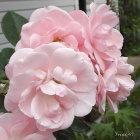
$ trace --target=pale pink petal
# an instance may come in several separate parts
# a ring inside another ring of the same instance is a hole
[[[47,95],[56,95],[62,97],[63,97],[69,93],[70,91],[65,85],[57,83],[53,81],[49,81],[48,83],[44,84],[41,85],[40,88],[42,92],[43,93]]]
[[[92,106],[87,104],[82,101],[78,100],[80,101],[76,103],[74,107],[74,112],[75,116],[80,117],[87,115],[91,112],[92,108]]]
[[[74,118],[75,113],[74,115],[74,109],[71,109],[69,110],[64,111],[64,115],[62,119],[63,119],[63,123],[60,128],[63,129],[65,129],[71,126],[72,125]]]
[[[38,47],[43,44],[47,44],[53,42],[54,39],[52,35],[50,34],[46,36],[42,36],[38,34],[33,34],[30,39],[30,47],[33,48],[33,49]]]
[[[18,102],[21,96],[23,91],[24,91],[26,87],[28,87],[30,83],[32,78],[32,74],[30,73],[23,73],[25,74],[21,74],[17,76],[16,76],[11,79],[9,89],[5,99],[5,106],[7,110],[11,111],[13,111],[8,109],[12,109],[16,107],[13,106],[16,104],[18,104]],[[11,108],[10,105],[10,104],[11,104]],[[10,101],[10,103],[8,102]],[[12,105],[11,103],[13,103]]]
[[[66,37],[65,37],[63,41],[70,47],[75,48],[73,49],[78,50],[78,43],[75,37],[71,35]]]
[[[88,16],[85,14],[86,13],[80,10],[76,10],[71,12],[70,13],[70,14],[74,19],[75,20],[78,22],[86,29],[89,23],[88,22]]]
[[[58,97],[60,96],[56,97],[56,100],[58,100],[60,104],[61,107],[67,110],[71,109],[74,105],[75,104],[77,103],[78,99],[79,98],[75,95],[74,94],[73,92],[69,91],[66,96],[62,97]]]
[[[45,134],[37,133],[31,134],[24,138],[23,140],[56,140],[56,139],[53,135],[52,133],[48,132],[49,133],[46,132]]]
[[[112,29],[112,32],[109,40],[107,40],[107,43],[111,46],[112,45],[113,47],[113,45],[117,47],[117,49],[121,49],[123,45],[123,37],[119,31],[115,29]]]
[[[113,11],[109,11],[105,13],[104,14],[102,20],[103,23],[106,24],[111,25],[109,26],[114,27],[118,24],[119,20],[116,14],[117,13],[111,12]]]
[[[23,138],[23,140],[53,140],[53,139],[50,139],[51,138],[46,137],[39,134],[37,134],[37,133],[31,134],[27,136],[25,138]],[[54,140],[56,140],[54,139]]]
[[[31,53],[33,54],[27,57],[26,58],[25,60],[20,62],[21,61],[17,62],[17,63],[14,67],[13,73],[15,74],[17,73],[21,73],[25,71],[32,70],[39,68],[42,70],[46,70],[48,67],[48,55],[46,54],[35,52],[33,53]]]
[[[44,98],[45,96],[38,93],[35,97],[34,95],[34,97],[31,104],[31,112],[35,119],[41,119],[39,118],[43,115],[44,109],[46,109],[44,105],[45,105],[44,102]],[[40,101],[42,101],[41,105],[40,102]]]
[[[19,107],[22,112],[26,115],[30,117],[32,117],[31,110],[31,103],[33,98],[35,94],[35,91],[33,89],[29,88],[27,89],[22,93],[19,103]]]
[[[58,62],[59,64],[59,66],[65,69],[69,69],[73,71],[74,74],[77,74],[77,79],[78,77],[79,81],[76,85],[76,83],[68,85],[68,87],[72,88],[75,91],[83,92],[89,90],[89,91],[95,87],[96,85],[97,79],[96,75],[93,71],[94,69],[90,62],[89,58],[83,53],[81,52],[75,53],[74,50],[66,48],[62,48],[64,49],[57,49],[53,55],[52,58],[52,66],[53,68],[57,66]],[[84,84],[88,82],[89,83],[88,85]],[[82,72],[82,76],[81,74]]]
[[[40,8],[36,10],[32,13],[32,14],[30,18],[30,22],[31,21],[34,22],[32,21],[37,21],[45,18],[47,13],[47,8]]]
[[[18,103],[16,103],[12,101],[10,96],[9,95],[8,93],[5,97],[4,104],[4,105],[6,109],[6,110],[10,111],[15,110],[17,109]]]
[[[10,59],[9,63],[12,64],[18,61],[22,61],[23,60],[32,53],[33,53],[33,50],[29,48],[24,48],[21,50],[15,51],[17,52],[13,54]]]
[[[117,113],[118,111],[117,103],[112,101],[110,97],[108,96],[107,95],[108,104],[109,104],[111,108],[114,113]]]
[[[70,35],[74,36],[77,41],[77,42],[79,46],[78,46],[80,49],[81,45],[83,45],[85,38],[83,36],[83,32],[85,32],[83,29],[82,25],[80,25],[80,23],[73,21],[74,22],[70,22],[65,28],[65,31],[69,33],[67,34]],[[71,28],[72,27],[74,28]]]
[[[132,77],[128,75],[126,76],[117,76],[117,80],[118,80],[121,86],[123,86],[123,88],[130,90],[134,87],[134,81],[130,78]]]
[[[64,48],[67,47],[63,44],[58,42],[55,42],[51,43],[42,45],[35,49],[35,52],[38,52],[47,54],[49,58],[50,58],[56,49],[60,48]]]
[[[6,131],[1,127],[0,128],[0,137],[4,140],[9,140],[9,138]]]
[[[41,35],[42,36],[47,35],[48,31],[52,29],[54,26],[54,25],[53,21],[49,18],[46,17],[45,19],[42,19],[38,21],[33,23],[31,26],[30,32],[33,34],[35,33]]]
[[[69,23],[69,22],[73,20],[69,14],[65,11],[57,7],[53,6],[49,6],[48,8],[43,8],[39,9],[34,12],[33,13],[30,19],[30,21],[34,21],[39,20],[43,18],[47,18],[46,17],[50,18],[54,20],[57,18],[57,22],[54,23],[57,25],[59,25],[64,26]]]
[[[110,10],[110,6],[109,6],[105,4],[101,4],[103,5],[99,5],[97,8],[96,12],[100,15],[103,13],[108,12],[106,11]]]
[[[18,41],[17,45],[16,43],[16,48],[15,49],[16,51],[20,49],[25,48],[25,46],[20,42],[22,41]]]
[[[21,35],[21,42],[25,48],[30,48],[30,38],[31,34],[30,29],[33,23],[32,22],[28,22],[30,23],[27,23],[22,26]]]
[[[105,64],[99,53],[95,50],[94,51],[95,58],[97,62],[98,63],[101,70],[102,71],[104,72],[106,68],[105,69]]]

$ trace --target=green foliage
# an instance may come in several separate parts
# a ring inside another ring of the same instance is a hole
[[[7,92],[9,87],[9,83],[8,82],[4,84],[3,83],[4,87],[0,90],[0,95],[5,95]],[[2,83],[4,81],[1,80],[0,82]],[[6,79],[6,81],[7,81],[7,80]]]
[[[8,63],[11,56],[14,52],[14,49],[10,48],[7,48],[3,49],[0,53],[0,84],[3,84],[4,86],[4,87],[0,89],[0,112],[6,112],[5,108],[4,107],[4,95],[7,93],[9,85],[5,72],[5,67]]]
[[[131,56],[140,55],[140,15],[139,17],[140,9],[140,0],[119,0],[119,5],[120,21],[120,29],[124,37],[124,46],[122,50],[123,55],[126,56]]]
[[[75,118],[73,124],[72,123],[71,128],[73,131],[80,132],[86,132],[89,128],[89,127],[85,122],[80,120],[81,119]]]
[[[114,113],[109,111],[106,113],[104,117],[106,118],[104,119],[113,120],[113,124],[116,131],[124,131],[128,129],[131,130],[133,126],[137,125],[136,124],[135,119],[138,117],[137,114],[133,109],[133,108],[128,107],[124,107],[117,112],[119,113]]]
[[[4,70],[0,67],[0,79],[6,79],[6,75]]]
[[[75,132],[76,140],[106,140],[104,139],[110,140],[114,139],[118,140],[119,137],[121,139],[121,137],[120,137],[115,136],[115,133],[118,132],[122,134],[129,133],[134,133],[135,135],[133,136],[135,140],[137,140],[139,134],[136,133],[139,132],[140,129],[137,126],[137,122],[135,121],[139,119],[138,114],[133,108],[127,107],[128,108],[124,107],[121,109],[120,109],[118,113],[114,113],[109,110],[101,117],[101,122],[99,123],[93,122],[95,123],[90,124],[90,129],[86,131],[81,133],[77,132]],[[132,137],[131,135],[126,138],[132,138]],[[125,105],[126,107],[126,104]]]
[[[95,136],[93,135],[88,136],[88,134],[92,134],[93,133],[92,130],[87,133],[83,132],[85,133],[79,133],[75,132],[76,140],[94,140]]]
[[[90,128],[85,122],[80,120],[81,119],[75,118],[73,123],[69,129],[58,131],[53,134],[56,136],[57,140],[67,140],[65,139],[70,140],[79,140],[77,139],[78,137],[79,136],[83,136],[83,138],[85,133],[86,135],[86,130],[87,132]],[[80,140],[82,140],[81,137]]]
[[[94,124],[93,123],[92,128],[93,133],[94,131],[95,137],[97,140],[101,140],[108,139],[108,140],[112,138],[113,138],[114,133],[113,124],[112,122],[108,123],[102,123]]]
[[[2,21],[1,25],[2,29],[3,32],[8,41],[14,46],[15,46],[20,39],[20,35],[21,29],[23,25],[24,24],[28,22],[28,20],[20,15],[14,12],[10,12],[10,11],[6,13],[3,18]]]
[[[73,130],[69,128],[69,129],[57,131],[58,132],[54,132],[54,134],[57,140],[76,140],[76,138],[73,131],[71,131]]]
[[[11,56],[14,52],[14,49],[10,48],[6,48],[2,49],[2,51],[0,53],[0,69],[5,70],[5,67],[8,63]]]
[[[131,74],[133,75],[131,75],[133,80],[136,80],[140,78],[140,67],[136,69],[134,73]]]
[[[132,91],[131,92],[131,96],[128,97],[129,103],[131,106],[135,107],[136,110],[139,114],[140,116],[140,103],[139,105],[140,97],[140,66],[139,69],[138,67],[132,75],[133,80],[135,80],[135,85]]]
[[[0,112],[6,112],[5,108],[4,107],[4,95],[0,95]]]

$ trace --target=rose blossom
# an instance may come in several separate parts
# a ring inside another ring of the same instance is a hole
[[[134,71],[134,67],[131,65],[127,64],[127,57],[119,57],[121,58],[114,62],[113,62],[105,72],[99,79],[99,84],[100,86],[98,88],[97,104],[99,107],[99,111],[102,113],[104,113],[105,109],[105,106],[106,98],[111,108],[114,112],[118,112],[117,103],[122,101],[126,100],[129,95],[130,95],[130,91],[134,86],[134,82],[129,74],[133,72]]]
[[[100,60],[100,57],[105,59],[109,59],[109,61],[112,57],[119,56],[120,56],[120,52],[115,48],[120,49],[122,46],[123,38],[121,34],[117,30],[112,28],[113,27],[118,23],[118,19],[115,13],[110,10],[109,6],[105,5],[105,4],[100,6],[97,8],[95,4],[91,3],[91,13],[89,17],[82,11],[80,10],[75,10],[69,13],[57,7],[53,6],[49,6],[46,8],[41,8],[34,11],[31,16],[30,19],[29,23],[25,24],[22,29],[21,32],[21,39],[18,43],[16,47],[17,50],[23,48],[35,48],[41,45],[42,44],[47,44],[51,42],[62,42],[69,47],[88,53],[89,53],[90,50],[90,55],[94,52],[96,55],[97,62],[100,64],[104,60]],[[112,56],[112,53],[114,53],[114,56]]]
[[[110,7],[104,4],[97,7],[93,2],[90,6],[91,12],[89,16],[89,17],[83,12],[79,10],[71,12],[71,16],[78,22],[83,26],[84,30],[83,35],[85,39],[84,43],[85,49],[87,49],[86,53],[88,53],[98,74],[99,80],[98,90],[97,97],[97,104],[101,113],[104,113],[106,100],[107,99],[110,106],[114,112],[118,112],[117,106],[117,102],[119,101],[123,101],[127,99],[126,97],[129,96],[130,92],[134,85],[134,83],[129,75],[133,72],[133,67],[127,63],[125,59],[128,59],[126,58],[121,58],[121,53],[120,51],[122,47],[123,43],[123,38],[119,31],[113,28],[117,25],[118,21],[119,21],[115,13],[110,10]]]
[[[43,133],[38,131],[35,124],[34,120],[31,119],[22,114],[23,113],[17,112],[13,112],[15,113],[7,113],[0,115],[0,135],[3,140],[56,140],[52,133],[48,132],[43,132]]]
[[[30,18],[30,20],[27,24],[23,25],[21,32],[21,39],[18,43],[16,47],[16,50],[23,48],[35,48],[43,44],[47,44],[53,42],[62,42],[69,47],[73,48],[76,50],[78,50],[82,47],[84,40],[82,36],[82,27],[79,23],[74,20],[70,14],[63,10],[57,7],[53,6],[49,6],[46,8],[42,8],[35,10],[32,14]]]
[[[84,43],[85,49],[83,50],[87,49],[86,53],[87,52],[90,55],[92,60],[94,64],[98,64],[99,67],[101,72],[104,72],[106,69],[109,62],[114,60],[121,56],[120,48],[121,50],[123,43],[123,38],[119,31],[113,28],[112,27],[116,26],[119,20],[118,19],[118,18],[114,12],[110,10],[110,7],[104,4],[101,5],[97,7],[93,2],[90,6],[91,12],[89,16],[88,16],[83,12],[79,10],[75,11],[73,11],[70,13],[73,18],[78,22],[81,24],[84,29],[83,35],[85,39]]]
[[[59,42],[63,43],[67,47],[72,48],[77,51],[82,51],[89,55],[96,73],[98,73],[99,81],[97,97],[97,102],[95,103],[99,106],[99,110],[102,114],[105,110],[105,103],[107,99],[111,107],[114,103],[114,108],[118,108],[116,106],[117,102],[121,100],[117,98],[119,93],[124,97],[128,96],[134,84],[130,79],[130,76],[128,76],[132,71],[130,73],[124,72],[123,76],[124,75],[129,77],[130,87],[122,93],[122,87],[127,88],[115,83],[120,83],[120,80],[108,80],[107,76],[108,71],[112,71],[112,77],[116,78],[116,75],[120,75],[118,70],[118,66],[121,61],[121,50],[123,43],[123,38],[120,32],[113,28],[118,24],[119,20],[116,14],[112,11],[111,11],[109,6],[103,4],[97,7],[93,2],[90,6],[91,12],[88,17],[83,11],[79,10],[75,10],[69,13],[61,9],[54,6],[50,6],[46,8],[37,9],[31,16],[29,23],[25,24],[22,29],[21,34],[21,39],[16,46],[16,50],[24,48],[31,48],[35,49],[41,45],[46,44],[53,42]],[[113,92],[110,88],[109,85],[115,85]],[[126,80],[122,77],[122,82]],[[111,70],[114,65],[114,71]],[[116,112],[117,112],[117,109],[112,109]],[[112,96],[112,92],[114,93]],[[10,74],[10,69],[9,72]]]
[[[7,94],[5,100],[5,106],[7,110],[12,111],[19,107],[22,112],[28,116],[35,119],[37,123],[40,130],[49,129],[63,129],[69,127],[72,123],[75,116],[81,117],[87,115],[95,104],[96,102],[96,90],[98,81],[94,69],[90,60],[86,54],[82,52],[77,52],[70,48],[66,48],[62,43],[55,42],[47,45],[42,45],[36,49],[26,48],[21,49],[15,52],[11,58],[6,68],[6,72],[10,80],[10,86]]]

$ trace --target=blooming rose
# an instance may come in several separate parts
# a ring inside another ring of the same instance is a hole
[[[114,60],[121,56],[120,48],[121,50],[123,43],[123,38],[119,31],[113,28],[111,28],[118,24],[118,18],[115,13],[110,10],[110,7],[104,4],[103,4],[98,7],[93,3],[90,6],[91,12],[89,16],[89,17],[83,12],[79,10],[71,12],[71,16],[78,22],[81,24],[84,29],[83,35],[85,39],[84,43],[85,49],[87,49],[86,53],[87,52],[90,55],[92,60],[94,64],[98,64],[99,67],[101,72],[104,72],[107,67],[107,65],[109,62]]]
[[[22,28],[21,33],[21,39],[18,43],[16,47],[16,50],[23,48],[35,48],[43,44],[47,44],[53,42],[62,42],[69,47],[73,48],[76,50],[80,50],[77,48],[81,48],[83,44],[84,40],[82,36],[82,26],[72,18],[70,14],[63,10],[57,7],[53,6],[49,6],[46,8],[41,8],[34,11],[31,16],[30,19],[29,23],[25,24]]]
[[[111,28],[113,27],[118,23],[118,19],[115,13],[110,10],[109,6],[105,5],[105,4],[100,6],[96,9],[96,5],[92,3],[91,6],[91,13],[89,17],[82,11],[80,10],[75,10],[70,13],[68,13],[65,11],[59,8],[54,6],[50,6],[46,8],[42,8],[38,9],[32,13],[29,23],[25,24],[22,29],[21,34],[21,39],[18,43],[16,47],[17,50],[23,48],[35,48],[43,44],[47,44],[53,42],[62,42],[69,47],[76,49],[74,50],[79,50],[95,56],[95,58],[99,64],[103,64],[101,66],[102,70],[104,70],[105,65],[102,59],[101,58],[105,59],[112,60],[112,58],[120,56],[120,52],[116,49],[121,49],[123,40],[123,38],[119,31],[116,31],[118,30]]]
[[[84,43],[85,49],[87,49],[86,53],[88,53],[98,74],[99,80],[98,90],[97,97],[97,104],[101,113],[105,112],[105,107],[106,99],[107,99],[110,106],[114,112],[118,112],[117,106],[117,102],[120,101],[126,100],[126,98],[129,94],[134,85],[134,83],[129,75],[129,74],[133,72],[133,67],[126,62],[125,58],[121,58],[121,54],[120,49],[122,48],[123,42],[123,38],[119,31],[113,28],[117,25],[118,21],[119,21],[115,13],[110,10],[110,7],[104,4],[99,6],[100,7],[96,7],[96,5],[92,3],[90,6],[91,10],[90,16],[88,17],[84,12],[80,11],[81,10],[71,12],[71,16],[78,22],[81,24],[84,29],[83,35],[85,39]]]
[[[131,80],[131,76],[129,74],[133,72],[134,71],[134,67],[131,65],[127,64],[127,58],[125,57],[119,57],[121,58],[114,62],[113,62],[105,72],[99,79],[100,83],[99,90],[97,98],[97,104],[99,107],[99,111],[102,113],[104,113],[105,109],[105,106],[106,98],[111,108],[114,112],[118,112],[117,104],[118,102],[126,100],[128,95],[130,95],[130,91],[134,86],[134,82],[135,81]]]
[[[52,133],[48,132],[43,132],[43,133],[38,131],[35,124],[34,120],[31,119],[27,117],[19,112],[16,112],[12,113],[7,113],[0,115],[0,137],[4,140],[56,140]]]
[[[7,110],[12,111],[19,107],[22,112],[28,116],[35,119],[37,123],[40,130],[49,129],[63,129],[69,127],[72,123],[75,115],[80,117],[87,115],[95,104],[96,102],[96,90],[98,82],[98,78],[94,71],[94,69],[90,60],[86,54],[82,52],[77,52],[70,48],[66,48],[62,43],[54,42],[47,45],[42,45],[36,49],[26,48],[21,49],[15,52],[11,58],[6,68],[7,74],[10,80],[10,87],[5,99],[5,106]]]
[[[99,80],[97,98],[97,102],[95,103],[99,106],[99,110],[102,114],[105,110],[105,103],[107,99],[111,107],[114,103],[114,111],[117,112],[116,102],[121,100],[118,98],[118,94],[124,97],[128,96],[134,84],[129,77],[129,85],[130,87],[126,90],[122,92],[122,87],[126,89],[125,85],[120,86],[120,80],[115,76],[120,74],[118,68],[119,63],[122,63],[123,61],[121,57],[121,50],[123,43],[123,38],[120,32],[113,28],[117,25],[119,21],[117,15],[112,11],[111,11],[109,6],[103,4],[98,7],[93,3],[90,6],[91,12],[88,17],[83,11],[79,10],[75,10],[69,13],[61,9],[54,6],[50,6],[47,8],[42,8],[35,11],[31,16],[29,23],[25,24],[22,29],[21,34],[21,39],[16,46],[16,50],[19,50],[23,48],[30,48],[34,49],[43,45],[48,44],[52,42],[60,42],[69,48],[72,48],[77,51],[83,51],[89,56],[91,60],[96,73],[98,74]],[[127,77],[132,71],[130,72],[125,72],[121,75],[124,75]],[[112,71],[111,79],[107,76],[110,71]],[[120,79],[125,83],[123,76]],[[125,62],[127,66],[132,67]],[[9,67],[9,74],[11,71]]]

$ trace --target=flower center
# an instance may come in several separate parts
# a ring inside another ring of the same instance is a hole
[[[63,40],[61,38],[57,37],[55,38],[54,38],[53,42],[63,42]]]
[[[77,76],[75,74],[74,75],[72,71],[68,69],[64,70],[60,67],[58,66],[54,69],[53,74],[53,78],[55,82],[61,84],[59,83],[69,84],[77,82]]]
[[[76,82],[77,82],[77,76],[73,74],[73,72],[72,71],[68,69],[64,70],[59,66],[55,67],[53,71],[50,73],[48,70],[48,74],[46,78],[45,76],[45,80],[43,80],[41,85],[39,87],[43,93],[47,94],[48,95],[57,95],[61,97],[64,97],[67,93],[67,85],[72,84]]]

